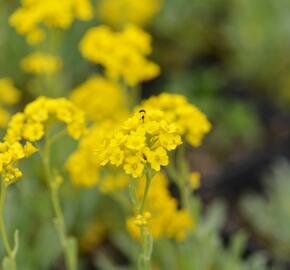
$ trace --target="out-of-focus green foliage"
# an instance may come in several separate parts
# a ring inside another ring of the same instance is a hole
[[[290,247],[290,237],[289,233],[290,223],[290,200],[289,196],[290,184],[290,164],[283,160],[274,165],[270,175],[266,175],[266,181],[267,187],[265,196],[249,195],[244,197],[241,203],[242,209],[247,221],[260,242],[265,245],[268,249],[272,251],[277,258],[281,257],[289,261]]]
[[[263,141],[263,131],[259,119],[252,103],[247,100],[243,100],[230,96],[226,97],[221,95],[221,91],[225,84],[225,80],[222,76],[221,72],[216,68],[212,68],[210,69],[197,71],[191,77],[189,72],[182,72],[173,74],[165,85],[164,90],[169,89],[174,92],[180,93],[188,96],[191,101],[199,105],[207,114],[214,124],[214,129],[211,135],[212,141],[214,142],[218,141],[219,143],[215,145],[217,150],[224,152],[227,149],[232,149],[236,146],[248,147],[257,146]]]
[[[178,269],[188,270],[195,269],[206,270],[210,269],[219,270],[264,270],[268,269],[265,256],[261,253],[256,253],[244,259],[245,248],[247,241],[246,234],[242,231],[235,234],[231,239],[227,247],[225,247],[223,240],[219,233],[224,224],[225,212],[224,205],[216,201],[206,212],[196,229],[186,241],[179,243],[164,239],[155,241],[153,260],[153,266],[157,269],[173,270]],[[126,235],[121,233],[116,235],[112,240],[130,259],[134,261],[137,245]],[[120,267],[110,260],[108,256],[101,252],[95,261],[101,269],[108,269],[112,270],[129,269],[125,267]]]
[[[231,52],[227,58],[229,69],[233,72],[235,76],[257,84],[259,88],[266,90],[270,96],[274,96],[280,95],[281,99],[285,99],[289,101],[289,79],[290,65],[288,53],[290,48],[290,27],[289,29],[290,19],[289,15],[290,9],[290,2],[286,0],[279,1],[271,0],[255,0],[251,1],[243,0],[236,0],[231,3],[229,10],[229,16],[224,28]]]

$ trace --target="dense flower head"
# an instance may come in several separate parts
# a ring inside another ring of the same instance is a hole
[[[161,110],[165,112],[164,116],[167,121],[174,123],[181,132],[184,137],[192,146],[197,147],[201,144],[204,137],[211,129],[211,125],[206,116],[195,106],[189,103],[185,97],[181,95],[175,94],[163,93],[158,96],[154,96],[146,100],[142,104],[142,108],[155,109]]]
[[[169,162],[168,152],[173,150],[182,143],[178,130],[175,124],[172,124],[166,121],[163,112],[158,110],[141,110],[125,121],[121,127],[114,131],[113,135],[104,140],[98,148],[96,152],[98,163],[102,166],[109,164],[117,167],[122,166],[126,174],[133,176],[135,178],[142,176],[146,164],[150,165],[154,171],[160,171],[161,166],[167,166]]]
[[[32,154],[38,150],[29,142],[26,142],[24,145],[17,141],[12,143],[9,143],[5,141],[1,142],[0,143],[0,175],[3,180],[8,183],[12,182],[16,179],[22,176],[22,172],[16,167],[15,168],[15,163],[20,160],[30,156]]]
[[[130,23],[142,26],[149,22],[152,17],[160,10],[161,2],[160,0],[137,0],[139,1],[133,0],[101,0],[98,7],[101,19],[106,23],[118,27],[123,26]]]
[[[22,69],[24,72],[38,75],[41,74],[51,74],[57,72],[61,69],[62,65],[62,60],[58,57],[53,55],[47,54],[40,52],[35,52],[31,54],[22,59],[20,64]]]
[[[14,86],[13,81],[9,78],[1,78],[0,81],[0,127],[5,127],[8,123],[10,116],[9,112],[3,107],[7,105],[12,105],[16,104],[19,100],[21,95],[20,91]]]
[[[188,231],[194,229],[194,223],[188,211],[184,209],[178,209],[178,203],[176,199],[171,196],[168,190],[166,177],[161,173],[157,173],[152,179],[146,202],[144,216],[138,215],[130,216],[127,220],[127,228],[134,238],[140,238],[140,230],[138,227],[146,224],[153,238],[158,239],[163,237],[172,238],[178,240],[184,240]],[[138,182],[137,192],[137,196],[141,199],[143,195],[146,180],[142,178],[142,181]]]
[[[70,27],[74,19],[89,20],[93,17],[93,8],[89,0],[21,0],[21,6],[10,16],[10,24],[15,27],[18,33],[26,36],[28,43],[33,44],[37,43],[43,40],[45,36],[44,26],[50,28],[52,27],[57,28],[66,29]]]
[[[102,123],[99,123],[89,128],[87,133],[80,141],[77,149],[70,156],[66,164],[66,168],[70,176],[71,180],[74,186],[90,187],[94,186],[99,182],[100,176],[100,167],[98,164],[94,155],[94,151],[98,146],[100,141],[103,141],[105,137],[109,134],[114,130],[115,122],[106,121]]]
[[[82,109],[86,114],[89,119],[93,121],[98,122],[110,119],[121,119],[122,115],[125,114],[125,97],[122,91],[118,85],[114,82],[106,78],[99,76],[95,76],[90,78],[80,85],[75,88],[72,92],[71,97],[72,102]]]
[[[13,116],[9,124],[5,140],[10,143],[24,139],[25,140],[32,142],[42,139],[45,133],[45,124],[50,120],[55,119],[66,124],[68,133],[72,138],[77,139],[85,132],[85,120],[83,112],[68,100],[64,98],[52,99],[45,97],[40,97],[28,104],[25,108],[23,113],[18,113]]]
[[[106,74],[109,78],[116,80],[124,80],[129,86],[134,86],[143,81],[149,80],[159,75],[160,70],[158,65],[146,59],[146,56],[150,54],[152,50],[151,45],[151,36],[136,26],[130,25],[126,26],[123,31],[117,32],[112,31],[110,27],[102,25],[102,26],[95,27],[88,30],[81,41],[80,48],[82,54],[84,58],[97,64],[104,66]]]

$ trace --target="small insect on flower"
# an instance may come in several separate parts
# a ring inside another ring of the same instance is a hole
[[[147,112],[143,109],[142,109],[140,110],[139,111],[140,115],[141,113],[141,118],[144,124],[144,120],[146,113]]]

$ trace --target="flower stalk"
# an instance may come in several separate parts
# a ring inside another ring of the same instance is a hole
[[[50,152],[51,140],[47,137],[46,137],[44,149],[43,154],[43,164],[47,183],[49,187],[50,194],[50,198],[54,215],[54,219],[53,220],[59,240],[63,250],[64,254],[65,263],[68,270],[77,270],[77,244],[75,238],[68,236],[63,213],[60,200],[59,189],[62,182],[62,177],[58,176],[51,173],[52,171],[50,165]]]
[[[151,269],[150,263],[151,259],[151,256],[153,248],[153,239],[148,229],[147,223],[140,225],[140,232],[142,244],[142,253],[140,254],[139,261],[139,269],[142,270],[147,270]],[[145,207],[147,196],[149,191],[150,185],[152,178],[152,170],[147,168],[146,173],[146,181],[144,191],[144,193],[139,210],[139,215],[144,216]]]
[[[15,236],[15,248],[13,249],[10,244],[4,220],[4,215],[5,203],[6,193],[8,185],[8,183],[7,183],[2,179],[1,183],[0,200],[0,231],[5,251],[7,255],[3,260],[3,270],[16,270],[17,268],[16,259],[15,259],[18,247],[18,234],[16,231]]]

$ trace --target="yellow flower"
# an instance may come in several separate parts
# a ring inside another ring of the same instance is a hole
[[[179,133],[189,142],[192,146],[197,147],[201,144],[204,137],[211,129],[211,125],[206,116],[196,107],[188,102],[184,96],[175,94],[163,93],[158,96],[154,96],[146,100],[142,104],[142,108],[149,109],[153,109],[160,110],[164,112],[164,117],[166,120],[174,125],[170,127],[173,130],[177,128]],[[174,140],[180,140],[176,137],[174,138],[172,137],[160,136],[161,143],[163,147],[167,149],[171,149],[175,144]],[[165,128],[169,128],[169,126],[165,124]],[[170,133],[170,129],[165,132]],[[162,123],[159,124],[162,126]]]
[[[62,65],[62,60],[58,57],[52,55],[46,54],[39,52],[35,52],[23,58],[20,64],[24,72],[38,75],[43,74],[50,74],[58,72],[61,69]]]
[[[121,165],[123,161],[124,157],[124,152],[119,148],[114,148],[112,151],[110,158],[110,160],[111,164],[117,166],[117,167]]]
[[[129,23],[133,23],[141,26],[149,22],[152,17],[159,11],[161,2],[160,0],[144,0],[140,1],[132,0],[101,0],[98,7],[100,15],[102,20],[108,24],[119,27],[123,26]]]
[[[140,238],[140,226],[146,225],[150,233],[154,239],[159,239],[164,237],[171,238],[181,241],[185,239],[188,232],[194,228],[195,224],[191,217],[187,209],[179,209],[178,204],[175,198],[171,197],[167,187],[167,178],[161,173],[157,173],[151,181],[151,186],[149,190],[146,202],[144,215],[133,215],[127,218],[127,227],[129,231],[134,238]],[[137,196],[140,200],[143,196],[145,183],[146,181],[144,176],[138,183],[137,190]]]
[[[125,189],[128,185],[129,181],[128,177],[126,175],[116,174],[111,173],[110,175],[106,176],[102,179],[98,185],[99,189],[102,193],[107,193],[118,192]]]
[[[99,146],[100,141],[103,141],[105,137],[114,131],[115,123],[110,121],[106,121],[92,126],[85,135],[80,141],[77,149],[69,158],[66,163],[66,168],[68,171],[72,182],[74,186],[92,187],[99,183],[100,177],[99,178],[100,169],[93,151]],[[122,154],[121,156],[115,155],[114,158],[112,157],[114,163],[118,164],[122,158]],[[110,156],[108,156],[109,161]]]
[[[26,152],[25,147],[20,142],[16,142],[10,143],[4,141],[0,143],[0,175],[5,182],[10,183],[14,181],[22,176],[22,172],[16,167],[15,168],[15,163],[25,157],[29,157],[29,156],[34,153],[32,151],[28,152]]]
[[[132,25],[127,25],[122,32],[114,32],[107,26],[100,26],[89,29],[84,36],[80,44],[80,50],[84,58],[96,64],[104,66],[106,74],[109,78],[116,80],[123,80],[130,86],[134,86],[143,81],[149,80],[159,75],[159,66],[154,63],[147,60],[146,56],[150,54],[152,50],[151,45],[151,36],[137,27]]]
[[[116,166],[122,165],[126,173],[136,178],[141,176],[146,164],[150,165],[153,170],[158,171],[160,170],[160,166],[165,166],[169,163],[167,152],[172,150],[182,143],[180,137],[177,133],[178,130],[172,125],[163,120],[164,115],[161,111],[149,110],[145,111],[145,115],[142,110],[141,110],[125,121],[125,122],[121,127],[116,129],[108,138],[98,144],[100,145],[96,151],[97,161],[100,166],[104,166],[110,164]],[[172,136],[170,147],[165,148],[161,146],[160,135],[171,138]],[[122,152],[121,159],[118,152],[118,162],[116,162],[114,155],[115,148]],[[162,123],[162,128],[155,128],[158,122]],[[154,132],[146,127],[153,127]]]
[[[28,157],[34,153],[38,151],[38,150],[35,146],[34,147],[32,143],[28,142],[26,142],[26,144],[24,146],[24,152],[26,157]]]
[[[160,166],[167,166],[169,162],[168,156],[166,151],[164,148],[160,147],[159,147],[155,150],[146,152],[146,157],[152,168],[156,171],[160,171]]]
[[[139,150],[143,148],[144,148],[145,144],[146,137],[145,136],[145,132],[139,131],[133,131],[127,136],[126,145],[129,149],[135,150]]]
[[[44,127],[41,123],[37,122],[30,122],[25,125],[23,129],[23,133],[22,134],[25,139],[33,142],[39,140],[43,137],[44,133]]]
[[[10,24],[15,27],[18,33],[26,36],[28,43],[35,44],[43,40],[45,36],[45,31],[42,29],[49,28],[60,28],[65,29],[69,28],[72,23],[75,19],[85,20],[86,21],[91,19],[93,15],[93,8],[89,0],[65,0],[61,1],[55,0],[32,0],[34,1],[23,0],[21,6],[10,16]]]
[[[90,78],[80,85],[75,88],[72,93],[70,98],[74,104],[84,111],[89,119],[93,121],[98,121],[98,122],[110,119],[114,120],[121,119],[126,113],[126,100],[124,95],[122,91],[118,85],[112,81],[106,78],[99,76],[95,76]]]
[[[10,117],[10,113],[4,107],[7,105],[13,105],[20,101],[19,100],[21,95],[20,91],[15,87],[12,80],[8,78],[1,78],[0,81],[0,127],[6,127],[9,121]]]
[[[13,116],[9,124],[5,138],[6,141],[10,142],[19,141],[23,138],[24,139],[32,142],[40,140],[44,135],[44,128],[45,122],[49,120],[49,118],[54,118],[66,124],[67,124],[67,132],[72,138],[77,139],[85,132],[85,121],[83,113],[73,104],[69,101],[63,98],[53,99],[48,98],[44,97],[40,97],[34,101],[26,106],[23,113],[19,113]]]
[[[0,81],[0,104],[11,105],[13,105],[19,102],[21,94],[19,90],[15,87],[12,80],[8,78],[1,78]]]
[[[196,172],[192,172],[189,177],[189,181],[190,187],[192,190],[195,190],[199,188],[200,186],[200,177],[201,179],[200,173]]]
[[[124,171],[125,169],[126,174],[132,175],[135,178],[137,178],[141,176],[143,172],[144,168],[144,164],[143,159],[141,156],[130,156],[126,158],[124,166]]]

